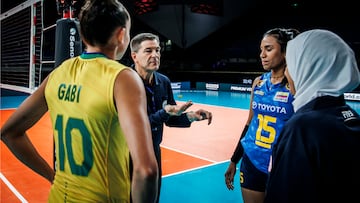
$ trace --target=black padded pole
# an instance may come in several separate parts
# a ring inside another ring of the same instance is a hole
[[[79,23],[77,19],[73,18],[63,18],[58,20],[57,19],[56,25],[55,48],[55,68],[61,64],[64,60],[80,55],[82,51],[82,43],[80,38],[79,27]]]

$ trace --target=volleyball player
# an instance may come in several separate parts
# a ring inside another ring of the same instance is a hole
[[[245,203],[262,203],[264,199],[266,183],[268,175],[268,169],[273,146],[276,142],[279,134],[285,122],[292,116],[293,112],[292,102],[294,98],[290,91],[287,79],[284,74],[286,67],[285,53],[287,42],[295,37],[299,32],[294,29],[288,29],[276,28],[268,31],[264,34],[260,46],[260,57],[263,67],[267,72],[256,78],[253,83],[252,87],[250,107],[248,119],[244,128],[225,174],[225,182],[228,189],[233,190],[234,188],[233,184],[236,171],[236,166],[242,157],[240,169],[240,176],[241,192]]]
[[[25,100],[3,126],[1,130],[1,139],[19,160],[52,183],[49,196],[49,202],[129,202],[131,193],[133,202],[153,203],[156,198],[158,187],[158,169],[152,143],[151,131],[146,109],[146,96],[141,79],[134,70],[115,61],[121,58],[129,45],[131,18],[125,7],[116,0],[94,0],[86,2],[82,9],[79,17],[81,34],[83,41],[86,45],[86,52],[77,57],[71,58],[52,71],[35,92]],[[27,130],[35,124],[49,110],[53,130],[56,149],[56,173],[46,161],[39,155],[26,134]],[[131,154],[133,166],[132,181],[130,181],[129,154]]]

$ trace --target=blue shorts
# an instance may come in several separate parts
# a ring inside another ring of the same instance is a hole
[[[241,161],[240,170],[240,181],[241,187],[252,190],[261,192],[265,192],[266,184],[267,184],[268,174],[261,171],[256,168],[252,163],[246,154],[244,152],[244,154]]]

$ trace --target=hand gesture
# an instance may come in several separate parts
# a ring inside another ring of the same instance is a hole
[[[169,104],[164,106],[164,110],[171,116],[178,116],[180,115],[185,111],[191,106],[193,105],[193,102],[191,101],[187,101],[185,104],[181,105],[169,105]]]
[[[194,112],[190,111],[192,112],[187,112],[187,116],[190,122],[197,121],[201,121],[207,119],[208,121],[208,125],[210,125],[212,121],[212,113],[208,111],[201,109],[198,110]]]

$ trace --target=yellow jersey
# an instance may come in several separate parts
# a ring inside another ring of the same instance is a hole
[[[83,53],[82,55],[67,60],[49,74],[48,80],[45,91],[45,95],[54,132],[54,136],[56,160],[55,164],[56,174],[49,196],[49,202],[130,202],[130,193],[129,150],[118,119],[118,114],[115,106],[113,93],[115,80],[118,74],[127,67],[98,53]]]

